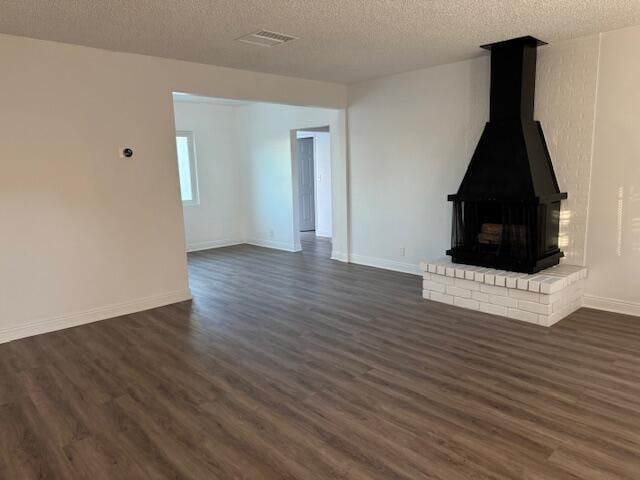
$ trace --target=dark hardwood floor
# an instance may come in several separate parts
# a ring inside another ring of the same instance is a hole
[[[189,254],[193,301],[0,345],[0,479],[347,479],[352,480],[431,479],[546,479],[640,479],[640,319],[583,309],[550,329],[423,301],[419,277],[330,261],[330,242],[304,238],[304,252],[294,254],[249,246],[232,247]]]

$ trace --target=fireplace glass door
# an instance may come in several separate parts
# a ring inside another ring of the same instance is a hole
[[[459,253],[468,253],[488,257],[498,257],[524,263],[531,261],[534,257],[533,246],[537,221],[537,206],[519,203],[471,202],[455,201],[453,205],[452,238],[452,246]]]

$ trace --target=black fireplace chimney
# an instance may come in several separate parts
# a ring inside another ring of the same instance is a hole
[[[558,245],[560,201],[567,198],[567,194],[560,191],[540,122],[534,120],[534,107],[537,47],[545,44],[532,37],[522,37],[481,47],[491,51],[490,120],[485,127],[457,194],[448,196],[454,205],[453,212],[452,247],[447,253],[455,262],[523,272],[533,273],[558,263],[563,255]]]

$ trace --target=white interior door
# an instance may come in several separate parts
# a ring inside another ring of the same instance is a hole
[[[300,231],[311,231],[315,230],[315,186],[314,163],[314,138],[301,138],[297,140],[298,150],[299,174],[299,183],[300,227]]]

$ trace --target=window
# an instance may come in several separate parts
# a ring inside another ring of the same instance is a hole
[[[193,136],[192,132],[176,132],[177,155],[181,196],[183,205],[196,205],[199,203],[196,165]]]

